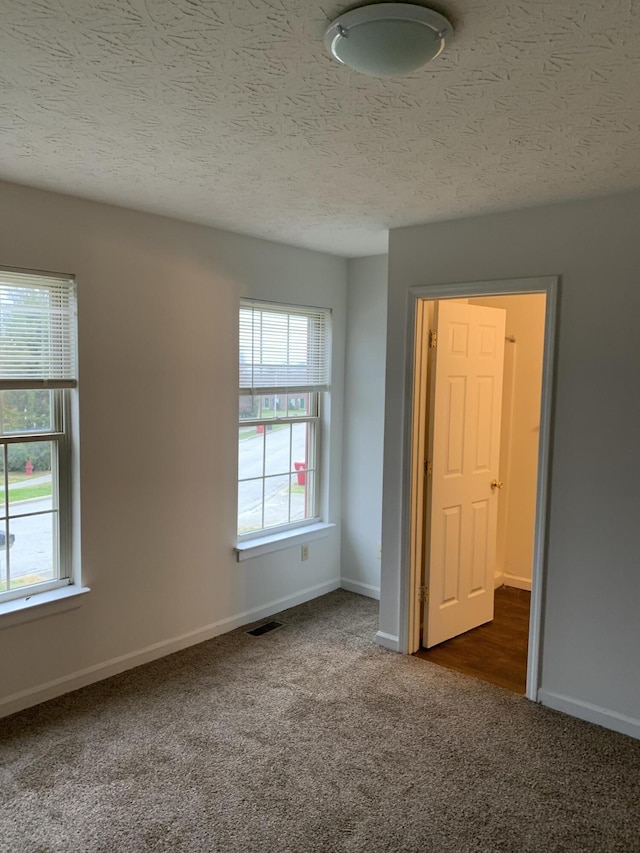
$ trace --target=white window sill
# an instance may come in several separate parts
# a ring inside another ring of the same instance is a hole
[[[70,584],[59,588],[0,603],[0,629],[8,627],[77,608],[81,603],[81,597],[91,590],[86,587],[80,587],[74,584]]]
[[[237,543],[235,547],[238,562],[286,549],[328,536],[331,529],[336,525],[332,523],[319,522],[304,527],[254,538]]]

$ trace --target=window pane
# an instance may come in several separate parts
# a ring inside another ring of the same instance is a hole
[[[238,534],[240,535],[256,531],[262,529],[262,509],[263,479],[258,479],[239,483],[238,494]]]
[[[270,394],[240,395],[239,400],[239,416],[240,424],[243,420],[252,419],[264,419],[283,418],[287,416],[287,408],[289,398],[285,392],[280,394]],[[301,414],[296,411],[296,415]]]
[[[291,470],[298,470],[308,467],[307,450],[308,446],[309,424],[306,423],[292,424],[292,460],[293,464]]]
[[[38,512],[52,509],[52,481],[51,468],[53,449],[51,441],[38,441],[12,444],[7,445],[10,515]],[[4,489],[1,490],[0,495],[4,501]]]
[[[8,574],[7,574],[9,555],[7,553],[13,543],[13,537],[7,531],[7,524],[6,520],[0,520],[0,592],[6,591],[8,584]]]
[[[290,461],[291,459],[291,425],[273,425],[273,429],[267,424],[266,441],[265,464],[265,475],[271,475],[289,473],[291,469]]]
[[[244,419],[259,417],[260,405],[260,397],[249,395],[240,395],[239,400],[239,418],[241,422]]]
[[[239,395],[239,420],[240,424],[248,420],[268,420],[274,418],[296,418],[317,417],[318,413],[317,401],[319,396],[315,393],[290,391],[278,394],[248,395]]]
[[[287,474],[279,476],[266,478],[265,485],[264,526],[270,527],[287,524],[289,521],[289,500],[290,476]]]
[[[280,395],[264,395],[259,398],[260,406],[260,419],[268,419],[285,416],[286,412],[286,398],[282,398]],[[281,402],[284,399],[285,401],[285,407],[283,411]]]
[[[6,390],[0,391],[0,429],[3,434],[10,434],[48,431],[53,429],[52,421],[53,419],[52,392],[48,390],[29,389],[31,390]]]
[[[15,537],[10,554],[10,588],[13,589],[57,578],[57,570],[54,551],[57,516],[54,512],[45,514],[12,519],[10,523],[10,531]]]
[[[313,393],[299,393],[290,394],[287,398],[287,417],[315,417],[317,414],[317,408],[316,404],[317,398],[317,394]]]
[[[240,427],[239,432],[239,452],[238,457],[239,479],[243,480],[255,477],[262,477],[263,470],[264,426],[258,425],[257,427],[249,428]]]
[[[300,471],[291,477],[290,493],[291,497],[291,516],[290,521],[296,521],[301,520],[307,517],[306,507],[308,484],[308,472]]]

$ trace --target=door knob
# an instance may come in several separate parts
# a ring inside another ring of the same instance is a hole
[[[496,479],[491,480],[491,489],[493,490],[498,489],[502,489],[504,484],[503,483],[503,482]]]

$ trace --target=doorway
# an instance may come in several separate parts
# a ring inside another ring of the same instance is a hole
[[[493,620],[429,649],[420,648],[415,656],[461,673],[498,686],[521,695],[525,693],[531,592],[525,590],[501,585],[495,592]]]
[[[408,576],[408,651],[537,699],[539,644],[542,596],[545,515],[556,289],[556,279],[510,281],[415,289],[411,405],[411,521]],[[480,312],[480,357],[485,358],[476,392],[470,389],[476,377],[463,378],[458,360],[451,363],[443,394],[435,394],[435,365],[440,376],[448,355],[437,347],[445,345],[460,353],[467,344],[460,330],[475,312]],[[460,458],[452,447],[463,432],[472,445],[466,456],[473,456],[475,476],[466,484],[471,509],[464,510],[464,496],[450,492],[456,480],[463,481]],[[493,407],[493,420],[499,419],[497,438],[479,433],[470,439],[468,421],[478,422],[478,407],[489,413],[495,396],[494,381],[500,383],[501,412]],[[445,437],[448,470],[444,471],[445,490],[438,492],[438,456],[444,445],[434,418],[444,407],[448,417],[457,406],[461,427],[448,425]],[[501,336],[504,361],[489,378],[485,356]],[[461,518],[470,518],[476,545],[461,555],[459,541],[466,541]],[[458,577],[448,565],[446,580],[438,579],[442,561],[458,566],[466,561],[468,578]],[[465,418],[464,387],[475,401]],[[505,315],[506,325],[493,327],[491,313]],[[486,491],[480,494],[474,480]],[[437,311],[445,298],[446,309]]]

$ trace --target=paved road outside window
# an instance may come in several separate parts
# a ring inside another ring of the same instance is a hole
[[[15,537],[14,545],[10,550],[11,577],[15,580],[36,574],[39,580],[50,580],[53,576],[53,543],[54,517],[51,513],[52,507],[52,498],[50,496],[22,501],[13,501],[9,506],[9,530]],[[51,482],[51,474],[35,477],[10,485],[11,493],[18,492],[20,488]],[[6,555],[3,550],[0,554],[0,580],[5,580]],[[3,517],[0,523],[6,530],[6,521]],[[0,510],[0,515],[4,516],[4,506]],[[45,513],[36,515],[26,515],[30,513]]]
[[[292,519],[305,518],[305,493],[290,492],[291,485],[297,485],[297,475],[290,473],[294,462],[305,462],[307,424],[301,423],[274,429],[263,434],[240,440],[239,463],[239,478],[260,478],[239,484],[239,530],[258,527],[262,524],[263,476],[263,460],[266,456],[264,488],[265,514],[267,523],[271,518],[275,524],[286,513],[290,498]]]

